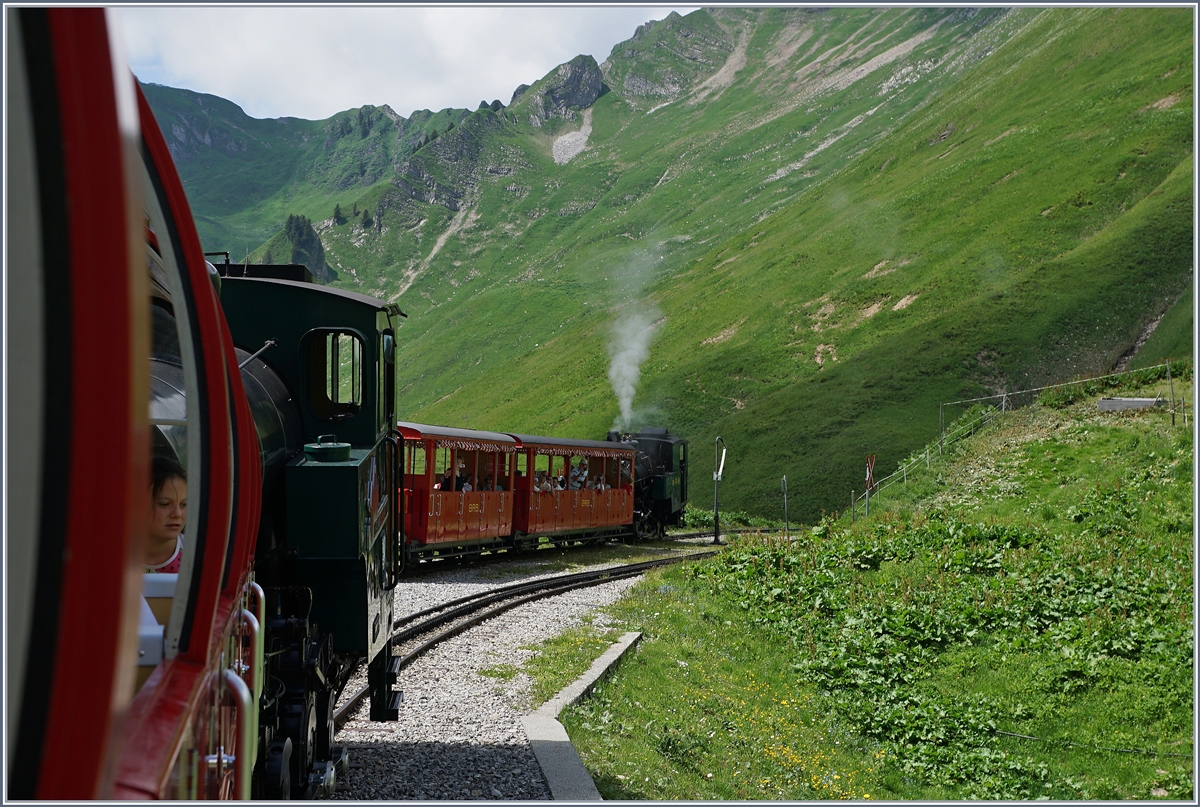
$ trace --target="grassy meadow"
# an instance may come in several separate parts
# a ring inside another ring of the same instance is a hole
[[[1071,402],[1061,399],[1000,415],[987,426],[873,501],[871,518],[810,523],[790,542],[777,537],[736,538],[718,559],[651,575],[611,612],[619,622],[604,633],[586,625],[549,643],[529,665],[535,677],[556,683],[580,672],[620,631],[642,630],[643,641],[590,696],[561,717],[605,799],[1192,799],[1194,794],[1193,431],[1161,409],[1116,414],[1097,412],[1095,395]],[[1177,396],[1195,402],[1189,367],[1175,378]],[[1163,383],[1120,393],[1153,397]]]

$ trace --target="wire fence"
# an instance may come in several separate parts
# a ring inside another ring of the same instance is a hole
[[[1001,393],[939,404],[939,434],[937,442],[926,445],[923,451],[901,463],[897,470],[882,479],[872,480],[872,485],[860,493],[851,490],[850,516],[852,521],[861,502],[864,515],[869,515],[870,501],[878,496],[880,492],[897,483],[907,484],[908,476],[923,464],[926,470],[930,470],[935,459],[940,460],[949,446],[973,435],[1000,414],[1029,404],[1041,399],[1044,394],[1073,390],[1084,390],[1084,395],[1105,389],[1120,389],[1129,379],[1147,384],[1161,379],[1165,370],[1166,380],[1172,381],[1170,361],[1150,367],[1017,391],[1006,391]],[[984,407],[976,415],[967,410],[968,419],[959,418],[946,427],[944,418],[946,406]],[[1190,376],[1190,362],[1176,363],[1176,368]],[[1169,410],[1173,417],[1178,408],[1172,392]],[[1069,402],[1075,398],[1069,396],[1059,398],[1060,402]],[[1186,403],[1181,408],[1186,419]],[[1186,375],[1176,375],[1182,380]]]

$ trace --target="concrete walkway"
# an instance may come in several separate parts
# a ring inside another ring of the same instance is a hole
[[[596,660],[588,671],[533,713],[521,719],[538,762],[549,785],[553,799],[563,801],[598,801],[603,799],[575,750],[563,726],[557,719],[562,710],[578,701],[590,691],[596,683],[641,637],[640,631],[625,634]]]

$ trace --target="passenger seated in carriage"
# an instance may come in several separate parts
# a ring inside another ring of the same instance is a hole
[[[178,573],[181,563],[183,542],[182,533],[186,521],[187,491],[186,472],[176,460],[164,457],[155,457],[152,462],[151,513],[151,524],[143,550],[143,561],[146,572],[163,573]]]
[[[588,477],[588,463],[586,457],[580,459],[579,463],[570,470],[570,489],[574,490],[582,488]]]

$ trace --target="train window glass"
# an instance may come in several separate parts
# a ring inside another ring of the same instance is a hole
[[[529,476],[527,455],[523,453],[515,454],[515,464],[517,476]]]
[[[394,387],[395,373],[394,369],[395,347],[394,337],[390,329],[381,332],[379,336],[378,351],[376,362],[377,370],[377,429],[381,432],[388,430],[392,417],[394,406]]]
[[[210,416],[200,388],[201,369],[198,365],[200,327],[187,301],[194,293],[187,278],[186,260],[170,219],[175,215],[150,159],[141,163],[147,230],[158,243],[147,245],[151,331],[150,357],[151,383],[149,409],[154,453],[176,458],[185,470],[188,481],[187,494],[190,505],[184,518],[182,548],[164,636],[163,657],[172,659],[187,646],[198,627],[192,618],[200,592],[196,589],[199,546],[203,540],[201,522],[208,493],[205,489],[206,473],[201,445],[202,423]],[[148,483],[145,496],[149,499],[151,489]]]
[[[335,406],[341,403],[358,404],[361,399],[361,378],[362,346],[360,341],[352,335],[343,333],[335,333],[326,335],[329,370],[326,380],[326,394]]]
[[[152,346],[151,357],[156,360],[167,362],[178,366],[182,366],[181,352],[177,322],[173,313],[165,302],[154,299],[151,306],[152,332]]]
[[[551,458],[547,455],[540,455],[540,454],[535,457],[535,465],[534,467],[535,471],[548,471],[550,466],[549,463]]]
[[[309,365],[310,404],[313,412],[319,417],[337,420],[353,417],[360,410],[363,400],[362,380],[363,372],[363,344],[356,334],[342,331],[326,331],[311,335],[307,342]]]

